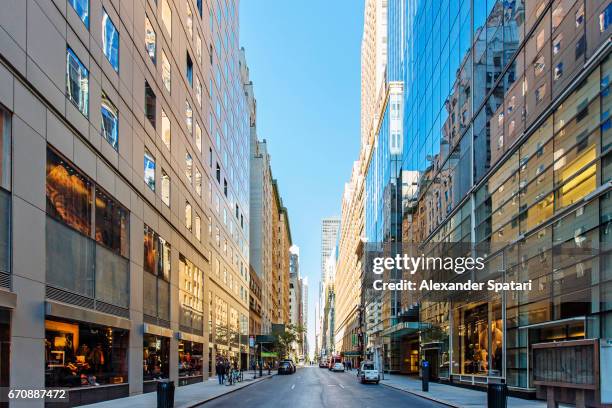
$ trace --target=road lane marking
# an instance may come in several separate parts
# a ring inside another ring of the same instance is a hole
[[[292,391],[295,387],[295,384],[294,383],[291,387]]]
[[[334,384],[328,384],[328,386],[333,387],[337,385]]]
[[[343,389],[346,388],[341,384],[337,384]]]

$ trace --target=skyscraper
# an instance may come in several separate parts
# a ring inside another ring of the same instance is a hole
[[[470,251],[486,251],[486,273],[474,275],[476,279],[532,281],[538,288],[524,293],[495,294],[488,291],[442,295],[434,291],[386,293],[364,305],[367,342],[364,355],[390,371],[417,375],[421,359],[430,361],[431,377],[451,382],[484,383],[502,379],[519,394],[575,404],[586,399],[598,402],[603,396],[595,379],[587,380],[590,390],[575,390],[585,383],[572,369],[562,381],[555,374],[575,360],[572,351],[579,347],[590,374],[608,366],[598,358],[601,340],[610,337],[610,310],[600,302],[609,278],[610,200],[609,150],[612,7],[609,1],[499,1],[427,2],[404,0],[388,3],[387,59],[381,115],[373,129],[372,152],[365,163],[365,237],[368,242],[401,242],[444,251],[444,245],[471,245]],[[438,271],[426,271],[422,279],[452,279]],[[584,250],[589,256],[574,256]]]

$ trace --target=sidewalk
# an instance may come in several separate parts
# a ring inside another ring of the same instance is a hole
[[[481,408],[487,406],[487,396],[486,392],[455,386],[430,382],[429,385],[429,392],[421,392],[421,380],[417,378],[399,375],[384,374],[385,379],[381,380],[381,384],[393,388],[407,392],[451,407],[468,408]],[[547,404],[543,401],[535,400],[526,400],[518,398],[508,397],[508,408],[545,408]]]
[[[175,395],[174,408],[191,408],[203,403],[224,395],[230,393],[271,378],[277,373],[273,371],[271,375],[267,375],[265,370],[263,376],[253,380],[253,371],[244,372],[244,381],[231,386],[223,385],[219,385],[217,377],[212,377],[208,380],[203,382],[179,387],[175,387]],[[149,408],[157,406],[157,400],[156,391],[144,394],[140,394],[128,397],[87,405],[84,407],[97,408]]]

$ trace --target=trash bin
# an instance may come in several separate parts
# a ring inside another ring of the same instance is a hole
[[[487,396],[488,408],[507,408],[507,397],[508,391],[506,383],[488,383]]]
[[[174,382],[169,380],[161,380],[157,382],[157,408],[174,408],[174,393],[175,389]]]

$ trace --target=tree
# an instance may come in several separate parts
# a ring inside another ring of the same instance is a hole
[[[285,331],[281,333],[276,335],[276,339],[274,344],[274,348],[277,353],[280,360],[285,359],[288,357],[292,349],[292,345],[296,343],[300,345],[303,343],[303,339],[306,329],[300,325],[296,325],[290,324],[285,327]]]

